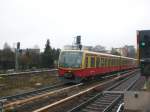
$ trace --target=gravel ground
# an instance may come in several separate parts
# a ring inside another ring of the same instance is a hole
[[[0,97],[4,96],[13,95],[20,93],[21,93],[34,90],[40,88],[44,87],[45,86],[51,85],[55,83],[60,82],[60,81],[57,76],[59,74],[56,72],[47,72],[43,73],[29,74],[27,74],[21,75],[0,77]]]

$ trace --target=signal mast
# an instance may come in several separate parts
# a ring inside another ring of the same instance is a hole
[[[76,49],[77,49],[81,50],[82,48],[81,40],[81,36],[79,35],[75,37],[74,36],[75,40],[73,44],[73,48],[75,45]]]
[[[137,31],[137,45],[138,57],[139,63],[141,70],[141,75],[145,77],[146,81],[145,83],[145,87],[143,88],[147,89],[148,83],[149,83],[148,80],[150,76],[150,30],[140,30],[142,31]]]

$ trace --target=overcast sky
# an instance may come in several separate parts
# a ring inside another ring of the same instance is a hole
[[[78,35],[81,35],[82,39],[82,43],[85,45],[90,45],[94,46],[99,44],[107,47],[108,48],[115,47],[119,47],[125,45],[125,44],[130,45],[136,45],[136,30],[140,30],[144,29],[145,30],[150,29],[150,0],[0,0],[0,48],[2,48],[5,42],[12,46],[18,41],[22,42],[21,43],[21,48],[29,48],[33,47],[37,45],[42,49],[45,47],[46,39],[50,38],[51,46],[57,48],[61,48],[67,44],[72,44],[73,38]]]

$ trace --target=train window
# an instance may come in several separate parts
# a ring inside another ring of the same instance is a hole
[[[110,57],[109,61],[110,59],[109,65],[111,68],[112,64],[112,59]]]
[[[112,65],[112,58],[110,56],[109,61],[109,67],[113,66]]]
[[[113,63],[113,59],[111,57],[110,59],[110,67],[111,67]]]
[[[120,59],[119,62],[119,66],[123,65],[122,64],[122,59]]]
[[[113,58],[110,58],[110,67],[114,66],[113,65]]]
[[[129,62],[127,59],[127,66]]]
[[[125,58],[123,61],[123,65],[125,65]]]
[[[124,65],[126,65],[125,58],[124,60]]]
[[[111,58],[109,58],[109,65],[107,66],[111,67]]]
[[[113,66],[114,62],[114,60],[115,59],[111,58],[111,66]]]
[[[105,61],[104,63],[105,59],[104,57],[103,59],[102,65],[104,68],[105,65]]]
[[[95,67],[95,57],[91,57],[91,67]]]
[[[100,59],[98,56],[96,59],[96,67],[99,67]]]
[[[117,62],[117,66],[119,66],[120,60],[118,57]]]
[[[86,68],[88,68],[88,57],[86,57],[85,62]]]
[[[107,59],[106,66],[109,67],[110,66],[109,62],[110,62],[109,56]]]
[[[113,66],[115,66],[115,57],[113,60]]]
[[[109,67],[109,58],[106,58],[106,66]]]
[[[110,68],[112,65],[113,59],[111,57],[110,60]]]
[[[124,65],[123,64],[123,59],[121,59],[120,62],[120,66]]]
[[[115,58],[113,59],[114,61],[113,62],[113,66],[115,66]]]
[[[110,57],[109,64],[110,68],[112,65],[112,59]]]
[[[99,57],[99,61],[100,59],[99,63],[99,67],[101,67],[101,60],[102,62],[101,57]]]
[[[113,58],[111,58],[111,68],[113,65]]]
[[[96,67],[96,56],[92,57],[94,58],[94,67]]]
[[[116,59],[117,61],[116,65],[117,63],[116,67],[117,66],[119,65],[119,59]]]
[[[101,66],[104,67],[104,58],[101,58]]]
[[[111,58],[109,58],[109,65],[107,66],[111,67]]]
[[[125,65],[127,65],[127,60],[125,60]]]
[[[116,62],[115,57],[114,59],[114,65],[112,66],[115,66]]]
[[[118,59],[116,57],[116,66],[118,66]]]
[[[108,57],[108,67],[110,67],[110,59]]]
[[[91,58],[92,57],[88,56],[88,68],[92,67],[91,66]]]
[[[99,67],[101,67],[101,57],[99,57]]]
[[[125,64],[125,62],[123,58],[123,67]]]
[[[118,64],[118,61],[116,57],[115,62],[116,62],[115,66],[119,65]]]
[[[121,60],[119,57],[118,62],[118,66],[120,66]]]
[[[107,64],[107,60],[108,60],[106,56],[104,64],[105,67],[109,66]]]
[[[104,58],[104,67],[108,66],[107,65],[107,58]]]
[[[104,67],[108,66],[107,65],[107,58],[104,58]]]

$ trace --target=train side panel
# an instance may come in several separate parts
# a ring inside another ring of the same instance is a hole
[[[100,55],[97,53],[83,52],[82,63],[80,67],[81,68],[61,68],[60,66],[59,71],[59,76],[64,79],[70,80],[72,82],[76,81],[74,82],[80,81],[84,79],[98,75],[103,75],[107,73],[118,71],[134,68],[137,66],[136,61],[136,60],[128,58],[118,56],[106,55]]]

